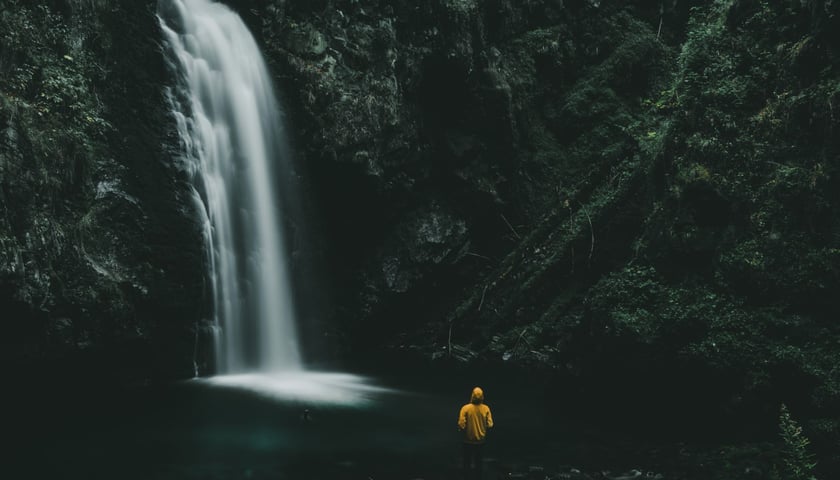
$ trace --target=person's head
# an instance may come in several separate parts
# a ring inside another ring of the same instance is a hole
[[[479,387],[475,387],[472,392],[471,397],[471,403],[476,404],[481,404],[483,401],[484,397],[483,390]]]

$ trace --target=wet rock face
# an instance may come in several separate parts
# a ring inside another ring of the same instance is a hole
[[[0,219],[0,304],[3,310],[3,355],[11,362],[30,365],[43,361],[54,364],[59,357],[70,363],[82,352],[101,354],[101,370],[120,373],[137,368],[134,374],[145,376],[166,363],[161,375],[180,375],[189,365],[190,350],[170,356],[179,342],[185,342],[201,308],[200,242],[187,205],[180,196],[186,191],[163,148],[172,141],[165,136],[169,122],[162,94],[166,78],[153,2],[113,7],[56,2],[50,7],[29,7],[19,2],[4,8],[0,82]]]
[[[307,189],[317,206],[312,217],[320,218],[319,237],[329,239],[322,247],[336,285],[341,321],[392,325],[396,312],[416,312],[416,318],[400,313],[403,330],[418,327],[431,318],[443,319],[455,298],[475,283],[476,276],[507,254],[540,218],[582,187],[574,177],[587,168],[598,176],[628,150],[626,136],[617,129],[601,128],[606,118],[623,114],[623,121],[633,121],[627,105],[649,90],[659,77],[653,71],[664,55],[649,26],[617,9],[602,10],[591,2],[510,1],[456,1],[414,2],[369,0],[323,2],[277,1],[239,5],[254,29],[260,31],[267,57],[277,73],[296,138]],[[596,142],[604,146],[600,151],[580,154]],[[605,30],[613,33],[602,37],[591,32]]]
[[[400,224],[397,231],[379,251],[380,257],[374,261],[380,270],[365,273],[377,275],[365,279],[365,284],[372,286],[380,292],[405,293],[414,287],[430,272],[442,265],[453,264],[462,258],[469,246],[466,222],[443,210],[438,205],[434,205],[411,213],[404,223]]]

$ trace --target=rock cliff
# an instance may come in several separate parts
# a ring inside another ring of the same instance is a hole
[[[203,313],[202,247],[182,178],[171,160],[176,142],[163,94],[169,79],[159,47],[160,37],[153,2],[111,5],[100,2],[49,2],[36,6],[11,0],[0,7],[0,198],[0,302],[2,306],[3,354],[8,361],[38,364],[60,371],[65,359],[73,359],[69,371],[83,369],[110,374],[186,376],[192,369],[193,326]],[[82,366],[74,363],[81,358],[92,360]]]

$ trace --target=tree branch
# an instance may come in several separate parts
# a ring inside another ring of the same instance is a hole
[[[500,215],[502,219],[517,239],[521,239],[520,235],[517,232],[512,225],[511,225],[503,214],[500,214]]]

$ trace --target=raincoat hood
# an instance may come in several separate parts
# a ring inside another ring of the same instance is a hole
[[[484,398],[483,390],[479,387],[475,387],[472,392],[470,402],[477,405],[482,403]]]

